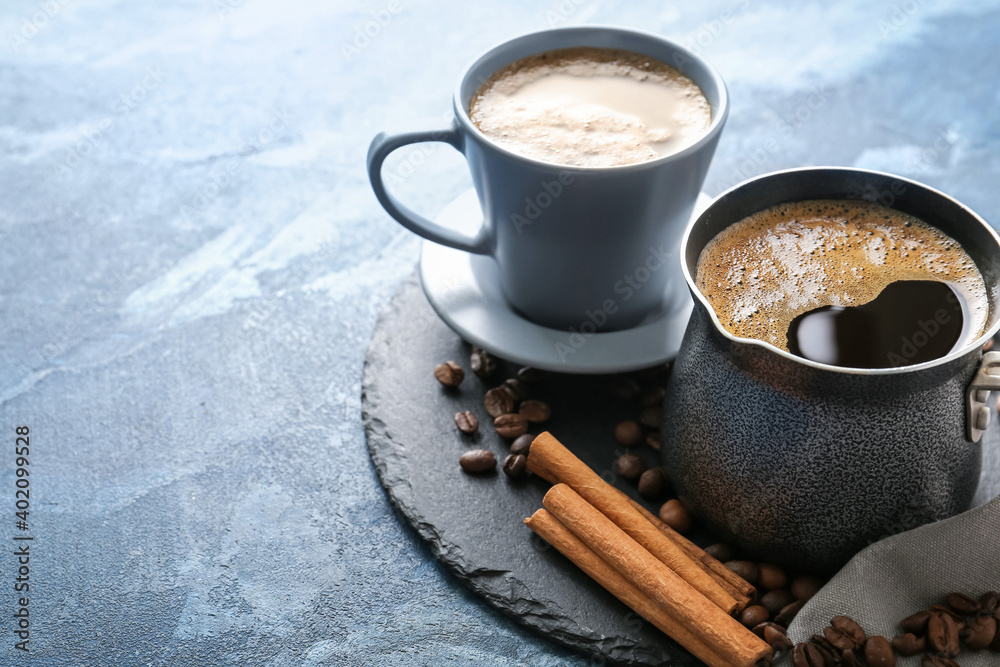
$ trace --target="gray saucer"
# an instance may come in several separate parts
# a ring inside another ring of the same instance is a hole
[[[668,286],[663,302],[674,306],[654,313],[637,326],[626,330],[586,334],[550,329],[527,320],[508,304],[500,290],[497,266],[491,257],[471,254],[425,241],[422,248],[419,272],[422,286],[429,302],[443,321],[464,339],[505,359],[534,367],[563,373],[600,374],[621,372],[649,367],[668,361],[676,356],[692,309],[691,297],[683,282]],[[475,191],[471,189],[455,199],[437,218],[437,222],[450,228],[471,229],[478,225],[481,215]],[[711,201],[703,192],[697,201],[693,215],[698,216]]]

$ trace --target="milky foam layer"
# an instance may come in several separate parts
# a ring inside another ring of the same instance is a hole
[[[711,125],[711,106],[695,82],[664,63],[631,51],[590,48],[577,48],[546,52],[517,61],[496,72],[478,89],[470,104],[470,118],[480,130],[498,144],[521,155],[553,163],[577,166],[613,166],[641,162],[679,151],[697,141]]]
[[[989,312],[986,284],[976,265],[960,245],[944,233],[914,217],[877,204],[861,201],[812,200],[778,205],[748,217],[723,230],[702,250],[697,267],[696,285],[712,305],[722,325],[733,335],[761,340],[787,351],[788,326],[796,316],[821,306],[858,306],[872,301],[890,283],[902,280],[934,280],[948,283],[967,300],[970,312],[969,337],[958,346],[977,338],[985,329]]]

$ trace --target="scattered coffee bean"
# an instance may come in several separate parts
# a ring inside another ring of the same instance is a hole
[[[858,623],[849,617],[841,615],[832,618],[828,627],[824,629],[823,634],[831,644],[841,651],[852,651],[861,648],[867,639],[865,632]]]
[[[451,388],[459,386],[464,378],[464,371],[458,364],[453,361],[449,361],[437,365],[434,370],[434,376],[443,386]]]
[[[778,629],[781,633],[787,633],[787,629],[777,624],[770,621],[765,621],[751,628],[751,631],[760,638],[764,638],[764,631],[767,627],[771,626]]]
[[[645,440],[647,445],[658,452],[661,448],[661,438],[659,434],[654,432],[647,435]]]
[[[663,402],[665,395],[665,390],[661,387],[654,387],[640,394],[639,401],[642,408],[656,407],[658,409],[662,407]]]
[[[634,421],[625,421],[618,424],[615,429],[614,436],[618,442],[627,447],[633,447],[642,443],[643,439],[643,433],[642,429],[638,423]]]
[[[516,438],[511,445],[510,449],[510,453],[516,455],[528,456],[531,444],[536,436],[529,433],[526,433]]]
[[[642,473],[639,479],[638,486],[638,492],[641,497],[647,500],[653,501],[659,499],[662,495],[667,486],[667,480],[663,468],[659,467],[654,467]]]
[[[520,401],[525,399],[527,395],[527,388],[525,384],[514,378],[505,380],[503,387],[511,396],[516,401]]]
[[[827,664],[819,650],[811,644],[807,643],[800,643],[795,645],[792,654],[792,661],[793,667],[825,667]]]
[[[733,550],[730,546],[723,543],[715,543],[705,548],[705,552],[707,553],[720,562],[724,562],[732,560],[735,558],[735,554]]]
[[[906,633],[912,633],[918,635],[923,635],[926,630],[931,613],[927,611],[919,611],[903,619],[899,624],[900,628]]]
[[[790,588],[791,592],[797,600],[809,601],[822,587],[823,582],[816,577],[808,575],[797,576],[793,581]]]
[[[804,605],[805,601],[801,600],[797,600],[782,608],[774,618],[774,621],[779,624],[787,627]]]
[[[912,633],[906,633],[893,638],[891,645],[895,652],[903,656],[912,656],[924,652],[926,647],[926,641],[924,637],[918,637]]]
[[[759,577],[759,569],[757,565],[751,561],[739,560],[732,560],[724,563],[728,568],[750,584],[756,587]]]
[[[490,416],[495,418],[505,414],[513,413],[515,409],[515,402],[512,396],[502,386],[487,390],[484,400],[485,407],[487,412]]]
[[[786,632],[779,630],[777,624],[768,623],[765,628],[763,638],[772,648],[776,652],[787,651],[791,650],[793,646],[791,641],[787,636]]]
[[[492,356],[484,350],[474,346],[470,356],[470,366],[474,374],[478,377],[485,380],[493,376],[496,370],[496,361]]]
[[[949,616],[958,623],[962,623],[964,617],[956,612],[949,606],[942,604],[935,604],[928,610],[932,615],[936,613],[943,614]]]
[[[969,620],[966,628],[961,631],[960,635],[966,644],[967,648],[973,651],[979,651],[987,648],[997,635],[998,625],[996,620],[991,616],[979,616]]]
[[[822,654],[827,665],[840,665],[842,660],[842,652],[834,646],[822,635],[813,635],[809,641]]]
[[[947,657],[936,655],[924,655],[922,658],[921,667],[960,667],[956,661]]]
[[[957,656],[960,650],[959,624],[950,614],[940,613],[932,613],[928,621],[927,632],[927,639],[928,649],[938,654],[953,658]]]
[[[522,367],[517,371],[516,376],[519,381],[526,384],[531,384],[539,382],[547,375],[545,371],[530,367]]]
[[[659,519],[679,533],[684,533],[689,531],[692,527],[693,521],[691,516],[685,507],[676,499],[671,499],[664,503],[659,510]]]
[[[473,434],[478,430],[479,424],[478,419],[475,414],[470,411],[464,411],[454,414],[454,420],[456,425],[461,432],[465,434]]]
[[[760,597],[759,603],[766,608],[771,616],[775,616],[786,606],[795,601],[794,597],[787,589],[771,590]]]
[[[997,612],[1000,611],[1000,596],[997,592],[991,591],[980,596],[979,601],[982,611],[987,614],[996,617]]]
[[[525,400],[520,404],[519,413],[525,417],[529,422],[536,423],[546,422],[551,416],[551,409],[546,403],[536,400]]]
[[[862,667],[862,663],[860,658],[858,658],[855,652],[849,650],[841,651],[838,662],[833,663],[841,667]]]
[[[528,428],[528,421],[522,414],[503,414],[494,419],[494,426],[497,432],[501,437],[513,439],[518,437],[526,433]]]
[[[466,451],[459,459],[460,466],[464,472],[472,474],[478,474],[494,470],[496,466],[496,459],[494,455],[491,451],[480,449]]]
[[[774,565],[763,563],[759,565],[759,575],[758,584],[760,588],[766,590],[783,589],[787,584],[787,577],[784,570]]]
[[[769,614],[767,609],[760,605],[752,605],[746,607],[740,615],[740,621],[745,627],[752,628],[769,620]]]
[[[980,610],[981,606],[978,600],[961,593],[950,593],[945,600],[945,604],[953,611],[961,616],[969,616],[973,615]]]
[[[644,462],[637,456],[633,454],[624,454],[616,460],[614,467],[617,473],[627,480],[633,482],[637,481],[646,468]]]
[[[658,429],[661,425],[662,413],[662,408],[658,406],[643,408],[639,421],[642,425],[648,428]]]
[[[989,646],[989,650],[996,652],[1000,652],[1000,619],[997,622],[998,627],[998,631],[995,637]]]
[[[510,478],[514,479],[523,478],[527,471],[526,458],[522,455],[516,454],[511,454],[506,457],[503,463],[502,468],[503,472]]]
[[[867,667],[894,667],[896,663],[896,659],[889,641],[885,637],[879,636],[869,636],[864,645],[864,655],[867,663]]]
[[[640,391],[639,385],[633,379],[619,375],[614,381],[612,385],[612,391],[614,395],[622,400],[629,401],[639,395]]]

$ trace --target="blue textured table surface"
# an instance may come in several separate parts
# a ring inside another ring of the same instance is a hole
[[[86,0],[10,0],[0,10],[0,534],[0,664],[95,665],[587,664],[586,660],[528,633],[463,590],[393,514],[367,456],[360,419],[360,383],[365,350],[379,311],[415,264],[420,243],[379,209],[362,167],[373,134],[407,119],[445,115],[455,80],[466,62],[489,45],[520,32],[573,23],[611,23],[651,30],[688,44],[710,60],[729,82],[734,106],[705,189],[713,195],[747,177],[787,166],[830,164],[882,169],[923,180],[959,198],[993,222],[1000,221],[998,2],[839,2],[837,12],[812,4],[753,1],[646,4],[574,0],[493,3],[384,1],[275,3],[262,0],[202,0],[161,5]],[[402,151],[388,166],[399,195],[431,215],[470,184],[460,157],[445,146]],[[29,655],[16,650],[13,535],[31,535]],[[29,529],[15,529],[15,428],[31,428]]]

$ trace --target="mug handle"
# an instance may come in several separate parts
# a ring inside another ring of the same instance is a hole
[[[442,226],[419,214],[403,204],[388,191],[383,181],[381,171],[384,160],[396,149],[409,144],[434,141],[448,143],[461,152],[463,147],[462,136],[454,118],[443,127],[439,118],[414,122],[390,132],[382,132],[375,136],[370,145],[367,157],[367,167],[369,178],[377,199],[389,214],[410,231],[436,243],[475,254],[490,254],[490,244],[485,225],[481,226],[473,236]]]
[[[991,390],[995,391],[1000,390],[1000,352],[984,352],[978,371],[969,386],[966,397],[967,437],[973,443],[978,442],[990,423],[991,412],[987,404]]]

